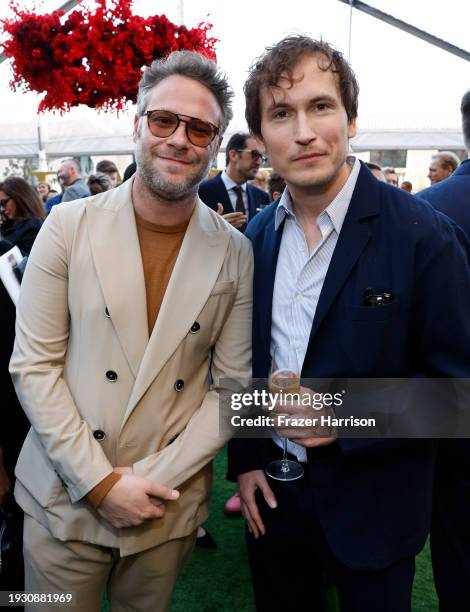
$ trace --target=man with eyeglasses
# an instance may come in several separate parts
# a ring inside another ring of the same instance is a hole
[[[207,518],[211,478],[211,460],[226,441],[218,426],[219,393],[227,379],[244,381],[251,372],[251,337],[252,252],[250,242],[198,199],[198,188],[216,156],[231,115],[231,90],[215,63],[194,52],[176,52],[148,67],[140,83],[134,128],[137,168],[134,177],[115,189],[54,208],[38,238],[27,268],[17,315],[17,338],[10,366],[17,393],[32,426],[18,462],[15,497],[25,512],[24,553],[27,591],[73,593],[75,611],[99,610],[105,589],[112,609],[130,609],[143,612],[168,610],[174,580],[192,551],[197,527]]]
[[[234,133],[226,145],[226,169],[213,178],[203,182],[199,189],[199,196],[209,207],[223,215],[224,219],[243,232],[246,225],[255,215],[257,211],[269,203],[268,193],[247,182],[254,179],[260,167],[265,160],[263,145],[247,133]]]

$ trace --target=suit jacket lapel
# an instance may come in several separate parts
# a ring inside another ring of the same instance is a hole
[[[353,195],[325,278],[315,314],[310,335],[309,344],[311,343],[322,322],[361,254],[365,248],[371,236],[368,223],[361,223],[366,218],[380,214],[380,192],[378,182],[366,167],[361,164],[361,168]]]
[[[96,202],[92,201],[87,205],[86,214],[92,256],[103,293],[106,307],[132,372],[136,376],[148,342],[148,334],[145,283],[131,194],[133,180],[129,180],[122,185],[102,195]]]
[[[268,375],[270,365],[269,361],[271,337],[272,311],[274,284],[279,251],[283,230],[283,224],[275,231],[275,215],[276,207],[274,207],[271,219],[266,225],[262,234],[254,236],[253,245],[255,256],[254,297],[253,328],[253,377],[263,377]]]
[[[247,184],[247,190],[248,212],[249,210],[248,220],[252,219],[256,213],[256,204],[257,204],[255,199],[252,187],[248,182]]]
[[[209,210],[202,201],[198,201],[188,227],[163,300],[160,311],[145,352],[134,388],[130,398],[122,426],[130,415],[135,406],[189,331],[207,300],[216,281],[222,266],[230,239],[230,231],[220,231],[214,223]]]
[[[224,183],[222,179],[222,173],[216,176],[216,181],[218,181],[218,197],[220,197],[219,202],[223,204],[225,214],[229,213],[234,212],[234,209],[229,195]]]

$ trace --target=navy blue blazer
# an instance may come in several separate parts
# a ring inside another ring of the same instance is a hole
[[[451,176],[426,189],[422,190],[418,195],[429,202],[433,207],[449,216],[452,219],[462,228],[470,240],[470,159],[463,162]]]
[[[404,378],[420,376],[465,378],[470,376],[470,246],[463,232],[449,219],[418,198],[376,179],[362,162],[360,173],[324,283],[316,311],[301,375],[305,378]],[[339,439],[328,452],[318,448],[309,452],[309,465],[319,517],[329,544],[337,558],[350,567],[360,570],[380,569],[406,557],[416,555],[425,543],[430,523],[433,475],[436,447],[434,440],[415,440]],[[253,376],[266,378],[269,372],[272,299],[277,260],[283,228],[274,229],[276,201],[258,214],[248,227],[246,234],[252,241],[255,261],[253,329]],[[265,467],[272,454],[272,440],[232,439],[229,445],[228,479],[235,479],[241,473]],[[392,292],[393,302],[375,308],[363,305],[364,292],[369,286],[377,292]]]
[[[234,212],[229,195],[221,177],[221,172],[214,177],[201,183],[199,190],[199,196],[204,203],[217,212],[217,204],[222,202],[225,214]],[[269,195],[264,191],[247,182],[247,192],[249,213],[248,222],[256,215],[258,209],[268,205],[270,201]]]

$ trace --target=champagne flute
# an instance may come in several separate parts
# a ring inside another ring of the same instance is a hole
[[[271,393],[287,394],[295,394],[300,392],[300,376],[298,372],[288,367],[282,367],[280,361],[280,352],[279,347],[274,347],[269,380],[269,386]],[[282,438],[283,448],[283,458],[269,463],[266,468],[266,472],[268,476],[276,480],[283,481],[291,481],[296,480],[303,476],[304,470],[301,464],[287,458],[287,438]]]

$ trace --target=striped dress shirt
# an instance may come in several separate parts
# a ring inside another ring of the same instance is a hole
[[[306,237],[302,228],[296,217],[291,197],[286,187],[275,213],[275,229],[277,232],[284,220],[284,226],[277,263],[273,296],[271,338],[271,359],[276,349],[276,366],[292,369],[300,373],[303,365],[317,305],[329,265],[353,194],[360,168],[360,162],[353,157],[348,157],[348,162],[352,167],[349,177],[335,198],[317,218],[317,223],[321,233],[321,238],[309,255]],[[300,462],[307,462],[306,449],[298,444],[288,441],[288,452],[296,456]],[[274,441],[282,448],[282,438],[274,436]]]

